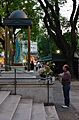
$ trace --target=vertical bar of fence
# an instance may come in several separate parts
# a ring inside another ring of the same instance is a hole
[[[14,93],[16,96],[16,69],[14,69]]]
[[[47,102],[49,105],[49,80],[47,80]]]

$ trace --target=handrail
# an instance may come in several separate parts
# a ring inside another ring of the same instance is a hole
[[[50,83],[50,78],[49,77],[42,79],[46,82],[42,83],[41,83],[38,81],[34,82],[36,81],[31,82],[33,81],[29,82],[25,81],[26,82],[20,81],[18,80],[21,79],[36,79],[34,80],[39,79],[41,79],[41,77],[35,78],[30,78],[32,77],[28,78],[17,78],[16,73],[17,75],[16,69],[14,69],[14,79],[13,77],[11,78],[7,78],[1,77],[0,79],[1,79],[0,81],[0,85],[14,85],[14,94],[16,95],[17,94],[16,91],[17,85],[33,85],[38,86],[36,85],[45,86],[47,87],[47,102],[49,105],[49,94],[50,90],[49,92],[50,85],[51,87],[54,83],[55,82]],[[5,80],[8,79],[9,79],[9,80]],[[11,79],[12,80],[10,80],[10,79]]]

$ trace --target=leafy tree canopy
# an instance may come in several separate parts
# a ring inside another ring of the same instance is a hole
[[[29,1],[31,0],[6,0],[8,1],[4,0],[1,0],[0,3],[0,15],[3,17],[8,17],[13,11],[18,10],[16,9],[22,10],[27,14],[28,18],[31,18],[33,22],[31,35],[31,39],[34,41],[35,41],[37,36],[39,32],[39,21],[40,15],[36,13],[38,13],[37,10],[41,11],[40,10],[38,7],[37,5],[36,7],[37,2],[34,0]]]

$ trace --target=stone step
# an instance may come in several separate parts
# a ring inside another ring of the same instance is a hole
[[[46,118],[46,120],[59,120],[59,118],[56,111],[55,106],[45,106]]]
[[[26,100],[22,99],[19,104],[15,113],[12,119],[13,120],[31,120],[31,116],[32,108],[32,99],[24,99]]]
[[[20,100],[21,96],[17,95],[9,95],[5,100],[0,106],[0,120],[11,120],[14,114],[18,104]]]
[[[45,111],[43,102],[42,104],[40,103],[41,104],[35,103],[37,104],[33,104],[32,111],[32,119],[30,120],[46,120]]]
[[[0,91],[0,104],[7,98],[10,93],[10,91]]]

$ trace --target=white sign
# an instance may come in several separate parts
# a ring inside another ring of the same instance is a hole
[[[33,53],[37,53],[38,52],[37,49],[37,42],[32,42],[31,40],[30,45],[30,49],[31,47],[30,52]]]

